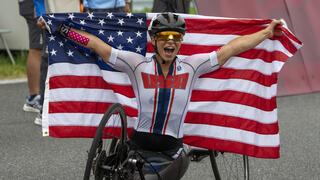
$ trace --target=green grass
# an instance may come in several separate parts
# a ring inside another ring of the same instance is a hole
[[[189,14],[196,14],[196,11],[194,7],[191,7],[190,10]]]
[[[21,78],[26,77],[26,59],[27,53],[25,53],[25,57],[20,54],[22,53],[13,53],[13,54],[16,64],[13,65],[10,60],[10,59],[6,54],[5,52],[1,52],[0,55],[0,79],[8,79]]]
[[[143,10],[137,11],[137,10],[133,12],[136,13],[151,13],[151,8],[144,8]]]

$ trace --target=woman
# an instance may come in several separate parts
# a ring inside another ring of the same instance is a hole
[[[188,166],[188,161],[185,156],[182,143],[183,131],[183,124],[187,111],[192,90],[196,81],[200,75],[217,70],[218,68],[222,66],[233,56],[248,50],[256,46],[264,40],[271,37],[276,34],[275,27],[283,24],[278,20],[272,21],[270,25],[264,29],[256,33],[236,38],[216,51],[206,54],[197,54],[181,59],[177,58],[186,29],[186,25],[184,20],[181,16],[171,13],[163,13],[155,16],[152,21],[149,27],[149,32],[155,53],[150,59],[138,54],[131,52],[119,50],[113,48],[94,35],[62,25],[58,30],[62,35],[72,40],[80,45],[90,49],[96,53],[107,63],[116,69],[127,73],[131,81],[138,103],[138,122],[135,126],[132,134],[130,140],[134,148],[152,151],[161,152],[169,156],[173,159],[173,163],[163,171],[161,173],[163,179],[178,179],[182,177]],[[183,171],[177,173],[177,169]]]

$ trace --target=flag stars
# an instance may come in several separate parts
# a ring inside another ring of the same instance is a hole
[[[113,13],[108,12],[107,15],[108,18],[112,19],[113,15],[114,17]]]
[[[80,20],[80,24],[83,25],[87,24],[86,23],[85,20]]]
[[[131,13],[127,13],[127,15],[126,16],[130,18],[134,15]]]
[[[122,50],[123,48],[123,47],[120,43],[118,47],[117,48],[117,49]]]
[[[99,31],[98,29],[98,34],[100,34],[104,35],[104,30],[100,29]]]
[[[51,56],[56,55],[57,51],[53,49],[50,51]]]
[[[73,20],[74,16],[75,17],[73,13],[69,13],[68,16],[69,19]]]
[[[108,38],[108,42],[115,42],[113,41],[114,39],[114,38],[111,34]]]
[[[133,43],[133,39],[129,36],[129,38],[127,38],[127,43],[131,43],[132,44]]]
[[[117,19],[119,20],[118,23],[119,24],[122,26],[124,24],[124,20],[122,19]]]
[[[52,25],[52,20],[48,20],[47,23],[48,25]]]
[[[119,30],[117,33],[118,36],[123,36],[123,32]]]
[[[136,48],[136,52],[142,53],[141,52],[142,48],[139,46]]]
[[[91,12],[88,12],[88,16],[86,16],[92,20],[93,16],[94,18],[93,12],[89,13]]]
[[[64,46],[63,42],[61,41],[58,42],[60,47]]]
[[[136,37],[142,37],[142,33],[139,31],[137,32],[136,33]]]
[[[143,21],[143,18],[138,18],[138,19],[137,23],[141,25],[142,25]]]
[[[54,14],[49,14],[49,17],[54,18],[55,17]]]
[[[67,55],[73,57],[73,55],[74,51],[73,53],[70,49],[67,53]]]
[[[104,23],[105,24],[106,24],[104,20],[105,19],[99,19],[99,23],[97,23],[101,25],[102,27]]]
[[[55,40],[55,36],[51,35],[49,38],[49,41],[54,41]]]

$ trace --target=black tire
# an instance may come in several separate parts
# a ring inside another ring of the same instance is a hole
[[[210,160],[213,172],[216,180],[225,179],[240,179],[249,180],[249,167],[248,156],[240,155],[242,154],[229,153],[214,151],[209,150]]]
[[[122,105],[117,103],[110,106],[105,113],[96,131],[88,156],[88,158],[84,175],[84,180],[89,180],[90,178],[99,179],[117,179],[117,175],[112,172],[101,168],[102,165],[110,167],[111,170],[117,168],[126,157],[127,152],[127,147],[126,143],[127,139],[127,130],[126,113]],[[120,133],[115,133],[117,128],[107,128],[105,127],[108,122],[108,127],[120,127]],[[108,139],[104,138],[108,136]]]

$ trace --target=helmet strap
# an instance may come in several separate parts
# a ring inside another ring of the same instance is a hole
[[[165,59],[163,58],[162,58],[157,48],[157,40],[155,40],[155,45],[154,49],[155,53],[159,55],[159,56],[162,60],[162,64],[165,64],[167,62],[163,60]]]

